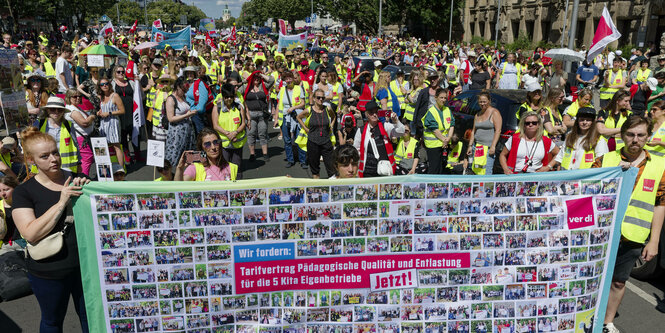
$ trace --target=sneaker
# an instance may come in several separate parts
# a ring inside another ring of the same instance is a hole
[[[278,140],[282,140],[283,138],[284,137],[280,134],[278,137]]]
[[[304,163],[301,163],[302,170],[303,169],[308,169],[308,165]]]
[[[257,159],[256,158],[255,154],[251,154],[249,158],[250,163],[251,162],[253,162]]]
[[[285,164],[285,168],[290,168],[296,164],[293,162],[288,162]]]
[[[262,157],[265,163],[268,163],[270,160],[269,156],[267,155],[265,155]]]
[[[605,333],[620,333],[619,329],[616,328],[613,323],[607,323],[609,324],[604,324],[603,327],[602,332]]]

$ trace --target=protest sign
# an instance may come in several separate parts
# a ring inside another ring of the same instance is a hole
[[[146,165],[154,166],[159,167],[164,167],[165,146],[165,142],[157,140],[147,140],[147,158]]]
[[[199,25],[199,30],[202,32],[207,32],[214,31],[215,29],[215,20],[211,18],[204,18],[200,20]]]
[[[278,49],[281,50],[285,49],[290,50],[300,47],[304,49],[307,48],[307,32],[306,32],[295,35],[284,35],[280,34],[278,42]]]
[[[420,175],[348,180],[306,180],[281,177],[233,182],[129,182],[86,185],[74,208],[76,221],[93,221],[76,226],[90,330],[96,332],[157,330],[166,331],[201,330],[216,332],[511,332],[533,331],[600,332],[620,235],[620,225],[637,173],[613,168],[507,176],[433,176]]]
[[[191,50],[191,27],[189,26],[178,31],[174,33],[170,33],[163,31],[152,25],[152,37],[150,41],[160,43],[153,48],[163,50],[168,44],[176,50],[181,50],[185,45]]]

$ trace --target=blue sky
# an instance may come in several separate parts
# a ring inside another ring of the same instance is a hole
[[[242,3],[246,2],[246,0],[183,0],[184,3],[197,6],[209,16],[207,17],[216,18],[214,19],[222,17],[222,12],[226,5],[228,5],[230,10],[233,17],[238,17],[241,9]]]

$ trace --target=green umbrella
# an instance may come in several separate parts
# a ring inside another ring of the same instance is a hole
[[[119,49],[113,46],[104,44],[102,45],[93,45],[88,47],[79,53],[81,55],[107,55],[114,56],[127,57],[127,55]]]

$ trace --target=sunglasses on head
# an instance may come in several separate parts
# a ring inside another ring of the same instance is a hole
[[[540,123],[537,121],[525,121],[524,125],[525,124],[527,126],[536,126]]]
[[[206,149],[208,149],[212,147],[214,145],[216,146],[220,144],[220,140],[218,139],[214,139],[216,140],[205,142],[203,143],[203,147]]]

